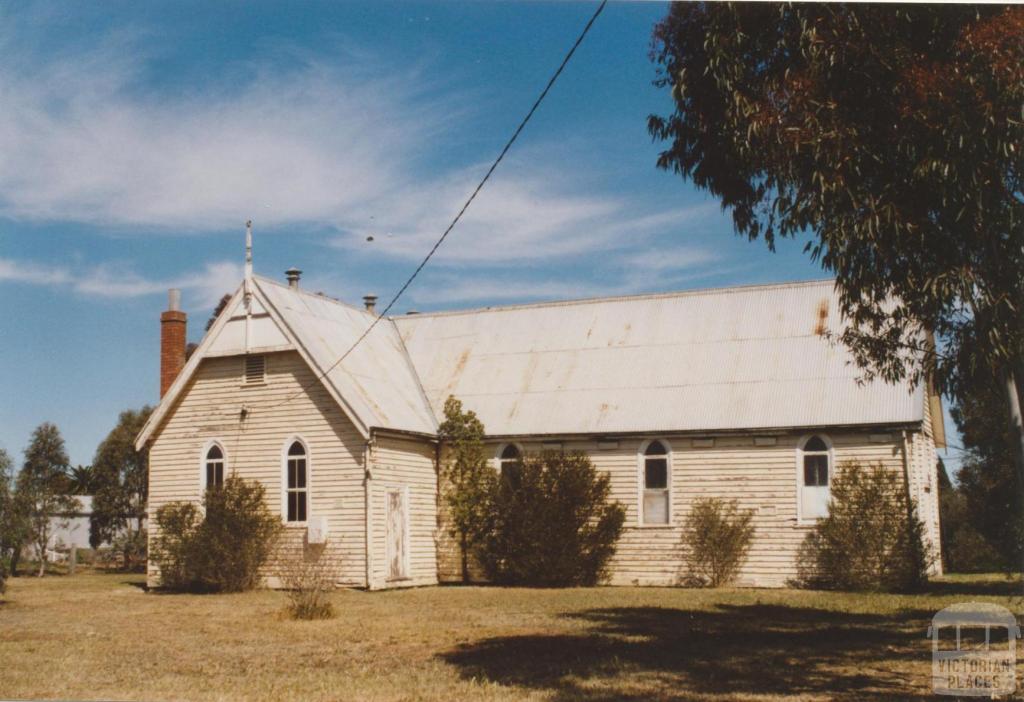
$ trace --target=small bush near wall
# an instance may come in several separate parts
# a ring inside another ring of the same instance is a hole
[[[143,570],[146,562],[148,537],[146,527],[139,529],[119,532],[111,542],[111,552],[120,557],[120,567],[130,571],[136,571]]]
[[[260,581],[259,569],[268,561],[282,528],[279,516],[270,512],[265,503],[265,489],[258,483],[230,475],[222,486],[205,492],[203,513],[192,503],[172,503],[159,508],[156,517],[160,535],[155,541],[153,558],[160,566],[163,586],[173,589],[194,589],[223,592],[236,592],[254,588]]]
[[[333,565],[327,555],[327,544],[309,544],[292,556],[283,560],[279,568],[281,582],[287,590],[288,602],[287,612],[293,619],[306,620],[329,619],[334,616],[334,609],[329,597],[334,588]]]
[[[495,583],[538,586],[594,585],[602,580],[624,524],[625,510],[618,502],[609,502],[610,484],[608,475],[598,473],[584,453],[545,452],[537,456],[529,456],[514,467],[506,467],[496,485],[491,502],[488,527],[477,549],[479,559],[490,579]]]
[[[695,501],[684,525],[683,540],[688,552],[688,571],[685,583],[702,586],[720,587],[733,581],[747,558],[755,530],[752,525],[753,511],[739,509],[735,500],[726,501],[718,498],[703,498]]]
[[[449,534],[459,543],[462,578],[463,582],[470,582],[469,553],[477,547],[487,527],[491,496],[495,488],[495,471],[486,458],[484,446],[484,427],[473,411],[464,411],[459,400],[449,396],[444,405],[444,420],[438,428],[438,435],[441,442],[443,459],[440,465],[440,496],[448,521],[447,527]]]
[[[151,557],[160,568],[162,586],[168,589],[177,590],[190,589],[196,585],[197,578],[191,556],[191,552],[195,547],[197,530],[202,521],[202,513],[198,506],[190,502],[174,502],[161,506],[157,511],[155,517],[159,535],[154,539]]]
[[[901,476],[881,465],[863,467],[855,462],[841,466],[832,484],[828,516],[819,520],[802,545],[798,558],[799,584],[809,587],[866,591],[914,591],[927,582],[928,561],[923,541],[924,528],[908,495]]]

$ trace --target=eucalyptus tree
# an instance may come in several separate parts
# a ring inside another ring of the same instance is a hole
[[[148,449],[135,450],[134,441],[153,410],[146,406],[139,410],[127,410],[120,413],[117,424],[98,447],[92,465],[94,483],[96,487],[90,524],[90,546],[97,548],[104,542],[112,542],[118,536],[117,542],[122,545],[124,566],[129,568],[134,552],[142,548],[142,531],[148,504]]]
[[[947,5],[675,3],[653,32],[652,59],[659,69],[656,84],[671,91],[672,113],[648,118],[650,134],[665,145],[657,164],[714,193],[731,213],[736,233],[774,245],[779,238],[809,234],[808,253],[835,277],[848,327],[839,335],[868,377],[927,381],[956,398],[979,372],[1000,378],[1019,470],[1024,476],[1024,434],[1019,401],[1024,347],[1024,20],[1024,7]]]
[[[66,493],[69,462],[64,441],[57,426],[45,421],[34,430],[29,445],[25,451],[25,460],[17,478],[15,496],[16,510],[25,516],[28,541],[35,549],[39,562],[38,576],[44,576],[48,551],[54,531],[66,521],[66,515],[80,508],[80,502]]]

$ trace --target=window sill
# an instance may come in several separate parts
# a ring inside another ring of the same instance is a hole
[[[666,524],[641,524],[635,525],[635,529],[636,528],[647,530],[666,529],[673,529],[678,527],[678,525],[673,523],[668,523]]]

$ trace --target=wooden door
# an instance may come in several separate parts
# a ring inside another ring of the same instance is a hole
[[[403,489],[388,489],[387,494],[387,529],[386,534],[388,574],[388,580],[399,580],[408,578],[408,556],[407,513],[406,494]]]

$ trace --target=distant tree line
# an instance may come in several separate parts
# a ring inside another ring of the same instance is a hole
[[[7,452],[0,448],[0,581],[8,576],[16,576],[24,553],[29,551],[36,560],[36,574],[45,575],[48,551],[52,546],[54,531],[66,525],[68,516],[83,508],[78,496],[93,495],[90,525],[90,545],[95,549],[106,543],[117,552],[124,567],[128,568],[144,562],[146,542],[144,524],[148,491],[148,458],[146,450],[135,451],[134,439],[151,412],[151,407],[122,412],[115,427],[99,446],[91,466],[71,466],[60,430],[54,423],[44,422],[33,431],[20,469],[15,474],[13,461]]]

